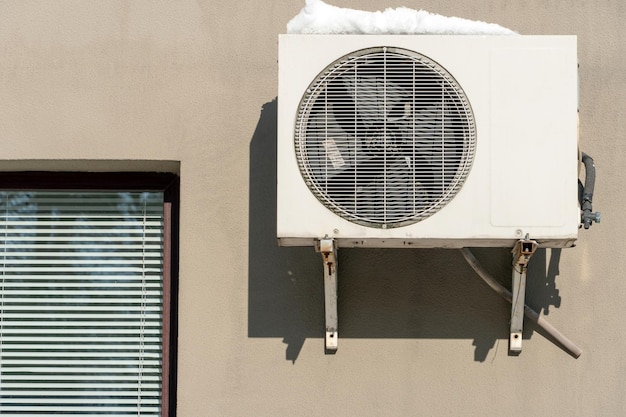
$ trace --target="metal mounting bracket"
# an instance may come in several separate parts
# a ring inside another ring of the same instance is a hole
[[[316,251],[321,253],[324,272],[325,315],[325,354],[332,354],[336,353],[338,346],[338,325],[337,302],[337,246],[335,240],[330,238],[326,237],[317,242],[316,247]]]
[[[527,266],[530,259],[536,250],[538,246],[537,242],[529,239],[528,233],[525,238],[517,241],[512,251],[513,256],[512,269],[512,300],[510,329],[509,352],[516,354],[522,351],[522,344],[523,322],[525,306],[525,295]]]

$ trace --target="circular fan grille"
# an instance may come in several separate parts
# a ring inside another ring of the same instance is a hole
[[[400,48],[378,47],[357,51],[338,60],[316,77],[303,97],[296,122],[295,145],[299,167],[307,185],[323,204],[338,215],[352,222],[371,227],[395,227],[420,221],[438,211],[457,194],[468,173],[475,153],[475,124],[470,106],[462,89],[446,70],[425,56]]]

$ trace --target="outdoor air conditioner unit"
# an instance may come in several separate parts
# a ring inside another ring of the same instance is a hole
[[[279,39],[279,68],[277,165],[277,234],[280,246],[313,245],[320,237],[333,238],[339,247],[450,247],[479,246],[512,247],[516,241],[528,235],[544,247],[569,247],[575,244],[580,222],[578,195],[577,48],[575,36],[281,35]]]
[[[325,281],[326,351],[333,352],[337,349],[336,250],[341,247],[512,247],[513,251],[513,287],[510,350],[520,352],[526,266],[537,246],[559,248],[574,246],[582,219],[578,196],[578,104],[577,51],[576,36],[358,35],[281,35],[279,39],[279,77],[277,147],[277,235],[280,246],[315,246],[323,257]],[[585,229],[600,215],[591,211],[592,185],[586,198],[583,192]],[[584,165],[594,164],[589,157]]]

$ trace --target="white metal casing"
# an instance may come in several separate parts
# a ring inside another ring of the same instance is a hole
[[[545,247],[567,247],[575,245],[580,221],[580,211],[577,197],[578,159],[578,113],[577,46],[574,36],[358,35],[280,35],[277,146],[277,235],[280,246],[313,246],[315,240],[327,236],[335,239],[339,247],[450,247],[479,246],[512,247],[515,241],[528,235]],[[294,133],[297,111],[304,93],[314,79],[330,64],[351,52],[377,46],[399,47],[417,52],[437,62],[454,77],[469,99],[476,123],[476,151],[473,165],[460,191],[446,206],[431,216],[411,225],[386,229],[358,225],[336,215],[319,202],[304,182],[296,160]]]

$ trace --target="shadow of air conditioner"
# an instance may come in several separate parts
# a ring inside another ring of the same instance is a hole
[[[431,249],[339,249],[338,295],[339,337],[371,339],[473,339],[474,360],[483,362],[500,340],[508,341],[509,331],[510,305],[477,278],[458,250]],[[282,338],[287,345],[285,359],[295,362],[306,339],[311,338],[319,339],[320,355],[323,350],[324,328],[324,294],[321,256],[310,247],[278,247],[276,237],[276,135],[277,99],[264,104],[250,146],[249,207],[248,338]],[[539,249],[529,265],[526,298],[528,306],[547,315],[551,306],[560,307],[560,298],[555,284],[561,250],[551,250],[549,264],[547,250]],[[478,248],[473,251],[488,271],[510,290],[511,262],[510,248]],[[528,320],[523,337],[528,340],[537,329]]]

